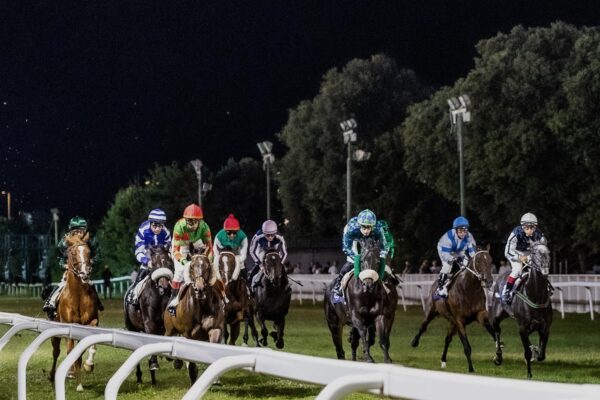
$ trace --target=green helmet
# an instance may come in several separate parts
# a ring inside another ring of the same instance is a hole
[[[70,220],[69,225],[69,230],[74,230],[72,229],[80,228],[87,229],[87,222],[84,218],[77,216],[75,216]]]

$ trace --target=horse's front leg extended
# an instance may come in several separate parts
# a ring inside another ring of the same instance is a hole
[[[363,356],[365,361],[370,362],[375,362],[370,353],[370,347],[368,339],[368,328],[363,323],[360,317],[353,313],[352,318],[352,324],[356,329],[358,331],[363,348]]]
[[[359,345],[360,338],[360,334],[356,328],[352,327],[352,328],[349,335],[349,341],[351,345],[352,355],[352,360],[355,361],[357,360],[357,349]]]
[[[438,314],[436,309],[434,301],[430,307],[425,318],[422,323],[417,334],[415,336],[410,343],[412,347],[417,347],[419,344],[421,335],[426,331],[428,325]]]
[[[529,334],[526,327],[519,326],[519,333],[522,343],[524,351],[524,356],[526,361],[527,369],[527,376],[529,379],[532,378],[531,365],[531,360],[532,356],[531,345],[529,338]]]
[[[285,322],[285,318],[281,318],[281,319],[277,324],[277,332],[276,347],[281,350],[284,346],[284,334]]]
[[[267,346],[268,344],[268,330],[265,323],[265,319],[263,319],[263,317],[259,315],[258,318],[261,328],[261,337],[259,341],[262,346]]]
[[[464,353],[467,359],[468,365],[468,372],[474,372],[471,356],[472,351],[471,346],[468,340],[466,329],[462,321],[457,321],[458,334],[460,339],[463,345]]]
[[[447,334],[445,338],[444,347],[441,358],[441,368],[446,368],[447,354],[448,349],[453,337],[457,330],[457,328],[455,324],[451,322],[448,328]]]
[[[539,353],[537,359],[537,361],[544,361],[546,357],[546,350],[547,344],[549,337],[549,327],[547,324],[543,324],[545,325],[539,330]]]
[[[76,390],[80,392],[83,391],[83,388],[81,380],[81,368],[82,358],[80,357],[75,361],[74,366],[74,374],[73,374],[75,378],[77,383],[77,387]],[[75,345],[75,341],[71,339],[67,339],[67,356],[71,352]]]
[[[375,325],[377,334],[379,338],[379,342],[384,356],[384,363],[391,363],[392,361],[389,355],[389,350],[390,344],[389,337],[386,332],[385,319],[385,315],[381,315],[376,318]]]
[[[60,354],[60,346],[61,338],[56,337],[52,337],[51,340],[53,351],[53,360],[52,367],[49,373],[48,378],[51,382],[54,382],[57,360]]]

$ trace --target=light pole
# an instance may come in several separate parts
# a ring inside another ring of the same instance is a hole
[[[2,191],[0,192],[3,196],[4,194],[7,198],[7,219],[10,220],[11,218],[11,192],[7,191]]]
[[[195,171],[197,177],[198,185],[198,204],[201,208],[202,206],[202,174],[201,169],[203,165],[202,161],[198,159],[193,160],[189,162],[193,167]]]
[[[269,141],[264,141],[256,144],[262,156],[263,162],[263,168],[266,172],[266,201],[267,219],[271,219],[270,208],[270,165],[276,160],[272,152],[273,143]]]
[[[456,127],[457,136],[458,144],[457,142],[459,157],[459,174],[460,196],[460,208],[462,217],[466,215],[466,211],[464,191],[464,176],[463,153],[463,142],[462,133],[463,123],[469,123],[471,120],[471,114],[469,110],[472,103],[468,95],[463,94],[458,97],[459,98],[453,97],[447,100],[449,107],[451,122],[453,128]]]
[[[53,217],[54,231],[55,245],[59,244],[58,243],[58,224],[59,218],[58,214],[59,210],[57,208],[54,208],[50,209],[51,214],[52,212]]]
[[[351,165],[352,155],[351,144],[357,141],[357,135],[354,130],[357,126],[357,121],[353,118],[350,119],[342,122],[341,121],[340,126],[343,132],[344,143],[347,144],[347,149],[346,172],[347,177],[346,182],[346,186],[347,191],[346,196],[346,219],[349,220],[351,213]]]

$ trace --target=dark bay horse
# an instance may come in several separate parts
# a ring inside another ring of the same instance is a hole
[[[263,262],[264,273],[254,294],[255,311],[254,315],[261,326],[261,337],[258,342],[265,347],[268,343],[267,337],[269,333],[264,322],[267,320],[273,321],[275,331],[270,333],[271,337],[275,340],[276,347],[281,350],[284,346],[284,338],[285,318],[289,310],[291,299],[291,291],[285,291],[288,284],[287,274],[281,262],[281,258],[279,254],[276,250],[268,250],[265,254]],[[252,320],[252,314],[248,317]],[[254,321],[250,321],[251,327]]]
[[[173,277],[173,262],[170,257],[168,248],[162,246],[158,247],[150,247],[148,250],[151,263],[150,276],[137,284],[142,285],[137,305],[127,302],[128,295],[124,296],[125,324],[126,328],[131,331],[160,335],[164,335],[165,330],[163,320],[163,314],[168,303],[171,293],[170,283]],[[155,354],[149,358],[149,367],[151,374],[152,385],[156,384],[155,371],[159,368],[157,356]],[[142,373],[139,363],[136,372],[137,382],[142,383]],[[133,286],[128,290],[134,290]]]
[[[66,285],[62,293],[58,304],[56,321],[63,323],[72,323],[84,325],[97,326],[99,322],[98,308],[95,293],[90,280],[92,267],[88,242],[89,238],[89,232],[82,238],[77,235],[66,235],[67,250]],[[49,380],[54,381],[57,360],[60,354],[60,338],[53,337],[51,341],[53,349],[53,361],[52,368],[49,374]],[[81,357],[79,357],[70,372],[77,380],[77,391],[83,391],[80,372],[81,366]],[[88,371],[92,371],[94,366],[95,345],[89,348],[89,355],[83,367]],[[71,352],[75,344],[73,339],[67,339],[67,353]]]
[[[224,329],[225,318],[224,311],[224,304],[217,289],[214,285],[217,277],[213,276],[211,262],[205,254],[193,254],[189,266],[191,283],[182,288],[180,294],[180,301],[176,307],[176,316],[171,315],[166,309],[163,315],[166,336],[172,336],[178,333],[187,338],[215,343],[220,343]],[[195,383],[198,373],[195,363],[190,362],[188,367],[191,384]]]
[[[528,378],[532,378],[531,367],[531,361],[534,359],[541,362],[546,358],[546,349],[553,317],[553,311],[551,301],[551,285],[543,271],[548,268],[550,261],[550,253],[548,247],[544,244],[537,243],[532,246],[530,263],[524,267],[521,277],[521,283],[515,283],[515,294],[511,306],[503,305],[499,296],[506,282],[509,271],[499,277],[494,287],[494,297],[490,306],[490,320],[495,333],[496,345],[496,356],[494,361],[497,366],[503,362],[500,322],[509,316],[513,316],[517,323],[526,361]],[[529,338],[530,334],[537,331],[539,339],[539,346],[532,345]]]
[[[437,280],[433,283],[430,292],[428,310],[419,330],[411,342],[412,347],[417,347],[421,336],[426,330],[429,323],[438,315],[444,316],[450,323],[446,337],[443,352],[441,358],[441,367],[445,369],[448,348],[454,335],[458,332],[467,359],[469,372],[474,372],[471,356],[471,348],[466,331],[466,326],[474,321],[478,321],[494,337],[486,308],[486,301],[485,288],[489,289],[492,285],[493,279],[491,272],[492,260],[488,250],[478,250],[465,268],[455,274],[449,287],[447,299],[441,298],[432,301],[432,296],[437,286]]]
[[[219,271],[226,288],[226,294],[229,301],[226,307],[226,311],[225,320],[226,322],[224,334],[225,342],[229,341],[229,345],[234,345],[240,333],[240,324],[247,316],[250,309],[250,300],[248,296],[246,281],[241,277],[239,268],[237,268],[236,257],[233,252],[225,250],[221,253],[219,263]]]
[[[331,295],[334,282],[330,283],[325,291],[324,305],[326,318],[336,350],[338,359],[345,359],[345,354],[342,343],[342,339],[344,324],[352,327],[349,339],[351,343],[352,353],[352,359],[356,361],[356,351],[360,341],[363,347],[364,361],[375,362],[370,353],[370,347],[375,343],[375,335],[377,335],[386,363],[392,363],[389,353],[390,344],[389,337],[394,320],[398,297],[395,283],[386,282],[389,292],[384,287],[378,275],[380,264],[380,243],[376,240],[368,239],[360,242],[360,260],[361,274],[358,278],[354,276],[350,279],[345,290],[347,303],[333,304]]]

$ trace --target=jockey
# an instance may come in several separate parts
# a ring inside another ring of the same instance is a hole
[[[171,251],[174,262],[175,273],[172,283],[172,295],[168,307],[169,312],[175,316],[175,309],[178,303],[178,294],[182,282],[190,283],[189,271],[190,255],[191,246],[197,250],[204,248],[208,250],[207,257],[212,258],[212,238],[210,229],[208,225],[203,219],[203,213],[201,208],[195,204],[191,204],[184,209],[183,217],[175,225],[173,229],[173,238],[171,246]],[[224,286],[217,271],[216,277],[219,291],[224,300],[227,302],[225,295]]]
[[[57,302],[66,284],[66,270],[59,284],[46,300],[42,309],[51,317],[55,316]],[[88,232],[88,225],[86,219],[76,216],[70,219],[68,227],[69,230],[66,236],[79,235],[82,239]],[[59,267],[62,269],[67,269],[67,255],[66,251],[68,247],[66,241],[66,237],[63,237],[57,246]],[[91,237],[88,241],[92,265],[99,263],[100,255],[100,249],[97,241],[95,237]],[[103,312],[104,308],[96,291],[94,285],[90,285],[93,293],[96,298],[97,305],[99,310]]]
[[[153,246],[166,246],[170,247],[171,243],[171,238],[170,231],[166,228],[165,224],[167,220],[165,212],[161,209],[154,209],[149,214],[148,219],[140,225],[135,236],[135,253],[136,260],[141,264],[140,269],[135,281],[131,283],[133,287],[148,275],[151,267],[150,262],[151,260],[147,257],[146,253],[149,248]],[[129,301],[134,300],[133,297],[134,290],[129,291],[130,296]]]
[[[247,255],[248,245],[248,240],[245,232],[240,229],[240,224],[233,214],[229,214],[228,218],[224,220],[223,229],[216,234],[213,246],[214,259],[213,268],[218,271],[218,267],[221,253],[225,248],[229,248],[236,256],[236,266],[239,270],[241,275],[244,280],[248,280],[247,272],[244,263]]]
[[[276,222],[272,220],[267,220],[262,225],[261,229],[258,230],[251,240],[250,249],[250,255],[255,264],[249,278],[250,286],[252,286],[252,281],[256,281],[256,286],[262,278],[263,271],[261,265],[264,258],[265,254],[268,249],[276,249],[280,256],[282,265],[284,264],[287,258],[287,249],[285,239],[278,231]],[[292,290],[289,286],[285,290]],[[258,277],[254,278],[258,273]]]
[[[359,257],[356,244],[358,240],[370,237],[380,241],[380,257],[382,260],[379,273],[380,278],[383,278],[385,267],[385,260],[389,249],[381,223],[377,222],[376,216],[373,211],[366,209],[359,213],[357,217],[350,218],[343,231],[342,248],[347,257],[347,261],[342,267],[335,281],[333,292],[338,297],[342,297],[341,281],[344,275],[354,268],[355,258]]]
[[[505,256],[511,264],[512,270],[507,279],[506,285],[502,293],[502,302],[505,304],[511,304],[514,284],[521,272],[524,263],[529,262],[530,247],[535,242],[546,244],[546,240],[542,232],[538,227],[538,221],[536,216],[531,213],[526,213],[521,218],[520,225],[514,228],[508,238],[505,249]]]
[[[439,240],[437,246],[438,254],[441,261],[442,265],[438,278],[438,286],[435,293],[436,296],[445,298],[448,296],[447,285],[450,272],[451,274],[452,266],[455,262],[462,268],[467,266],[469,260],[476,252],[476,243],[474,237],[469,231],[469,222],[465,217],[459,216],[453,222],[452,229],[448,230]]]

